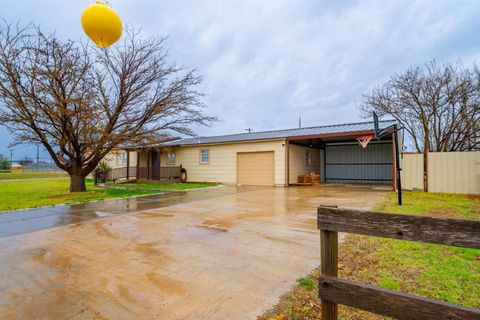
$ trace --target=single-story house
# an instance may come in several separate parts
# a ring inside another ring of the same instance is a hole
[[[186,172],[188,181],[217,182],[241,185],[263,185],[288,186],[297,182],[298,175],[307,174],[319,175],[319,181],[327,183],[360,183],[389,184],[395,188],[395,154],[392,135],[388,135],[377,142],[374,138],[365,149],[359,145],[357,138],[374,134],[373,122],[354,123],[269,131],[181,139],[154,145],[126,148],[127,151],[115,151],[114,162],[129,167],[129,177],[141,180],[159,180],[173,174],[178,175],[181,169]],[[379,122],[380,129],[391,127],[396,123],[393,119]]]

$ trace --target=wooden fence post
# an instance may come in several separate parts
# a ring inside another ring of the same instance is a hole
[[[338,275],[338,233],[334,231],[322,230],[321,228],[320,232],[321,252],[321,274],[326,275],[337,277]],[[322,299],[322,320],[338,320],[338,307],[336,303],[331,302],[327,300]],[[323,286],[328,285],[327,283],[319,283],[319,290],[321,290]],[[335,208],[338,206],[321,206],[320,208],[324,207]]]
[[[321,274],[337,277],[338,275],[338,233],[333,231],[321,230],[320,234],[321,244]],[[322,299],[322,320],[338,320],[338,315],[337,304],[326,300]],[[320,283],[319,290],[322,290],[323,285],[329,285],[325,283]]]

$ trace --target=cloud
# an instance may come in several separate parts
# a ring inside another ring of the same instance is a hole
[[[200,135],[208,135],[240,132],[249,127],[257,131],[295,127],[300,114],[305,126],[362,120],[355,106],[363,94],[388,78],[390,74],[435,59],[440,62],[461,60],[469,64],[480,54],[480,19],[480,1],[356,1],[280,0],[244,1],[232,0],[184,1],[110,0],[126,23],[142,27],[147,34],[167,35],[171,58],[186,66],[195,68],[205,77],[201,89],[206,95],[207,112],[220,117],[221,121],[210,128],[195,128]],[[2,7],[4,17],[12,21],[20,18],[25,21],[33,20],[49,30],[56,30],[59,35],[76,38],[83,37],[79,24],[81,9],[92,1],[65,2],[49,0],[42,1],[26,0],[22,1],[7,1]]]

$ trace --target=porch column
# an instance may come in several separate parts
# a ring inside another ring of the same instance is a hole
[[[127,152],[127,166],[126,175],[126,179],[129,180],[129,175],[130,159],[130,150],[125,151]]]
[[[161,156],[163,152],[160,150],[158,154],[158,158],[159,174],[159,179],[160,181],[162,177],[161,174],[162,170],[161,169]]]
[[[137,163],[136,168],[137,166],[136,175],[137,180],[139,179],[140,165],[140,152],[139,150],[135,151],[137,152]]]
[[[147,180],[150,180],[150,157],[151,159],[150,155],[150,151],[148,149],[147,154]]]
[[[157,166],[158,164],[157,172],[158,170],[157,174],[159,181],[161,177],[160,176],[161,169],[159,168],[161,168],[160,163],[160,154],[161,154],[159,150],[158,149],[156,150],[157,156]]]

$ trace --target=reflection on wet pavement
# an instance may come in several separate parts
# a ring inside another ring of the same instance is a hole
[[[228,230],[207,227],[201,226],[196,226],[192,227],[189,227],[178,230],[172,233],[172,237],[171,244],[177,244],[196,241],[207,237],[215,235],[222,232],[226,232]]]
[[[55,227],[72,224],[99,218],[158,208],[183,203],[216,197],[259,189],[254,187],[248,187],[222,186],[222,187],[203,190],[195,190],[187,192],[171,191],[167,191],[157,195],[123,199],[111,199],[102,201],[80,204],[66,205],[0,213],[0,238]]]

